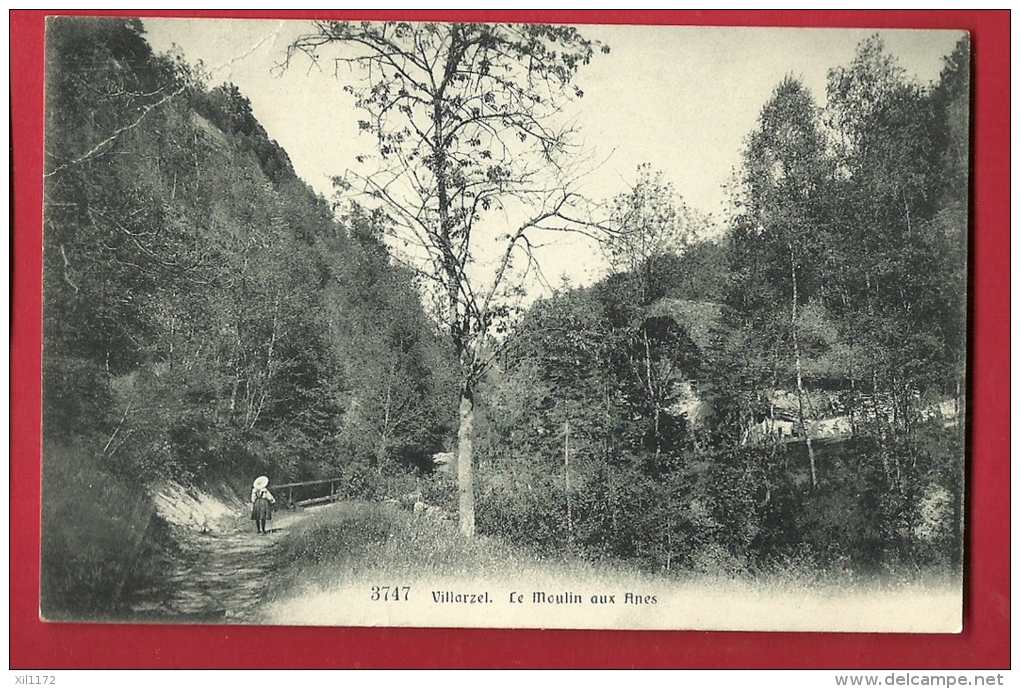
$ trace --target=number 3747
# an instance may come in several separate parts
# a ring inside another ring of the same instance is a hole
[[[409,596],[410,586],[371,586],[371,600],[387,602],[392,601],[407,601]]]

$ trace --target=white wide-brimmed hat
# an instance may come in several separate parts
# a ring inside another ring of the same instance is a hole
[[[254,480],[253,488],[258,489],[262,489],[267,487],[269,482],[269,478],[265,476],[261,476]]]

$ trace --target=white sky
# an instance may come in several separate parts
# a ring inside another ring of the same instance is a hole
[[[851,63],[857,44],[875,31],[863,30],[616,26],[584,26],[581,33],[610,45],[610,55],[597,54],[574,80],[586,95],[574,105],[576,120],[587,143],[605,163],[586,180],[584,191],[593,198],[610,198],[635,181],[637,165],[647,162],[663,173],[687,203],[705,213],[723,214],[724,185],[739,164],[744,139],[755,127],[759,111],[785,74],[799,77],[823,105],[827,70]],[[358,134],[352,97],[344,93],[327,65],[320,71],[301,60],[284,72],[272,68],[283,59],[289,40],[308,28],[308,22],[269,20],[201,20],[145,19],[147,38],[157,53],[178,46],[188,63],[202,62],[211,75],[211,87],[228,80],[236,84],[252,104],[254,115],[289,154],[298,175],[324,196],[332,195],[329,178],[355,166],[354,156],[373,151],[374,137]],[[924,83],[938,79],[943,57],[951,52],[961,32],[882,30],[887,50],[898,58],[909,74]],[[606,268],[591,246],[573,238],[542,259],[551,280],[564,273],[582,285],[600,277]]]

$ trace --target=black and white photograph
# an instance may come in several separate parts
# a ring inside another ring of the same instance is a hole
[[[970,221],[971,45],[966,31],[566,24],[53,16],[46,21],[43,259],[42,506],[40,620],[55,622],[477,628],[958,633],[963,627],[968,364],[968,250]]]

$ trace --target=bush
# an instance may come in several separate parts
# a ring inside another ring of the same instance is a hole
[[[568,529],[563,475],[549,469],[551,461],[518,462],[487,473],[478,501],[478,530],[546,554],[575,552],[591,560],[629,560],[648,571],[683,569],[716,573],[785,570],[793,563],[821,572],[830,570],[887,573],[906,569],[958,567],[961,560],[962,450],[956,430],[933,427],[883,441],[862,437],[845,442],[815,445],[819,484],[812,487],[806,448],[801,444],[693,449],[665,456],[659,472],[650,475],[640,453],[632,453],[617,463],[578,469],[572,480],[572,523]]]
[[[347,577],[370,574],[376,579],[392,576],[419,576],[423,573],[449,575],[471,572],[495,574],[504,573],[509,565],[520,560],[519,554],[494,540],[483,537],[468,539],[462,538],[455,521],[405,511],[396,506],[370,503],[341,503],[318,510],[298,525],[288,540],[283,542],[280,561],[286,563],[277,589],[287,589],[305,581],[327,586]]]
[[[411,469],[394,464],[387,467],[376,467],[364,462],[352,462],[331,470],[341,481],[340,491],[343,496],[351,499],[382,500],[398,497],[418,491],[422,476],[416,469]]]
[[[476,524],[479,532],[528,547],[540,553],[550,553],[566,550],[570,540],[567,527],[566,508],[566,498],[562,486],[555,486],[552,478],[537,473],[509,472],[500,476],[489,476],[488,481],[478,492],[476,508]]]

